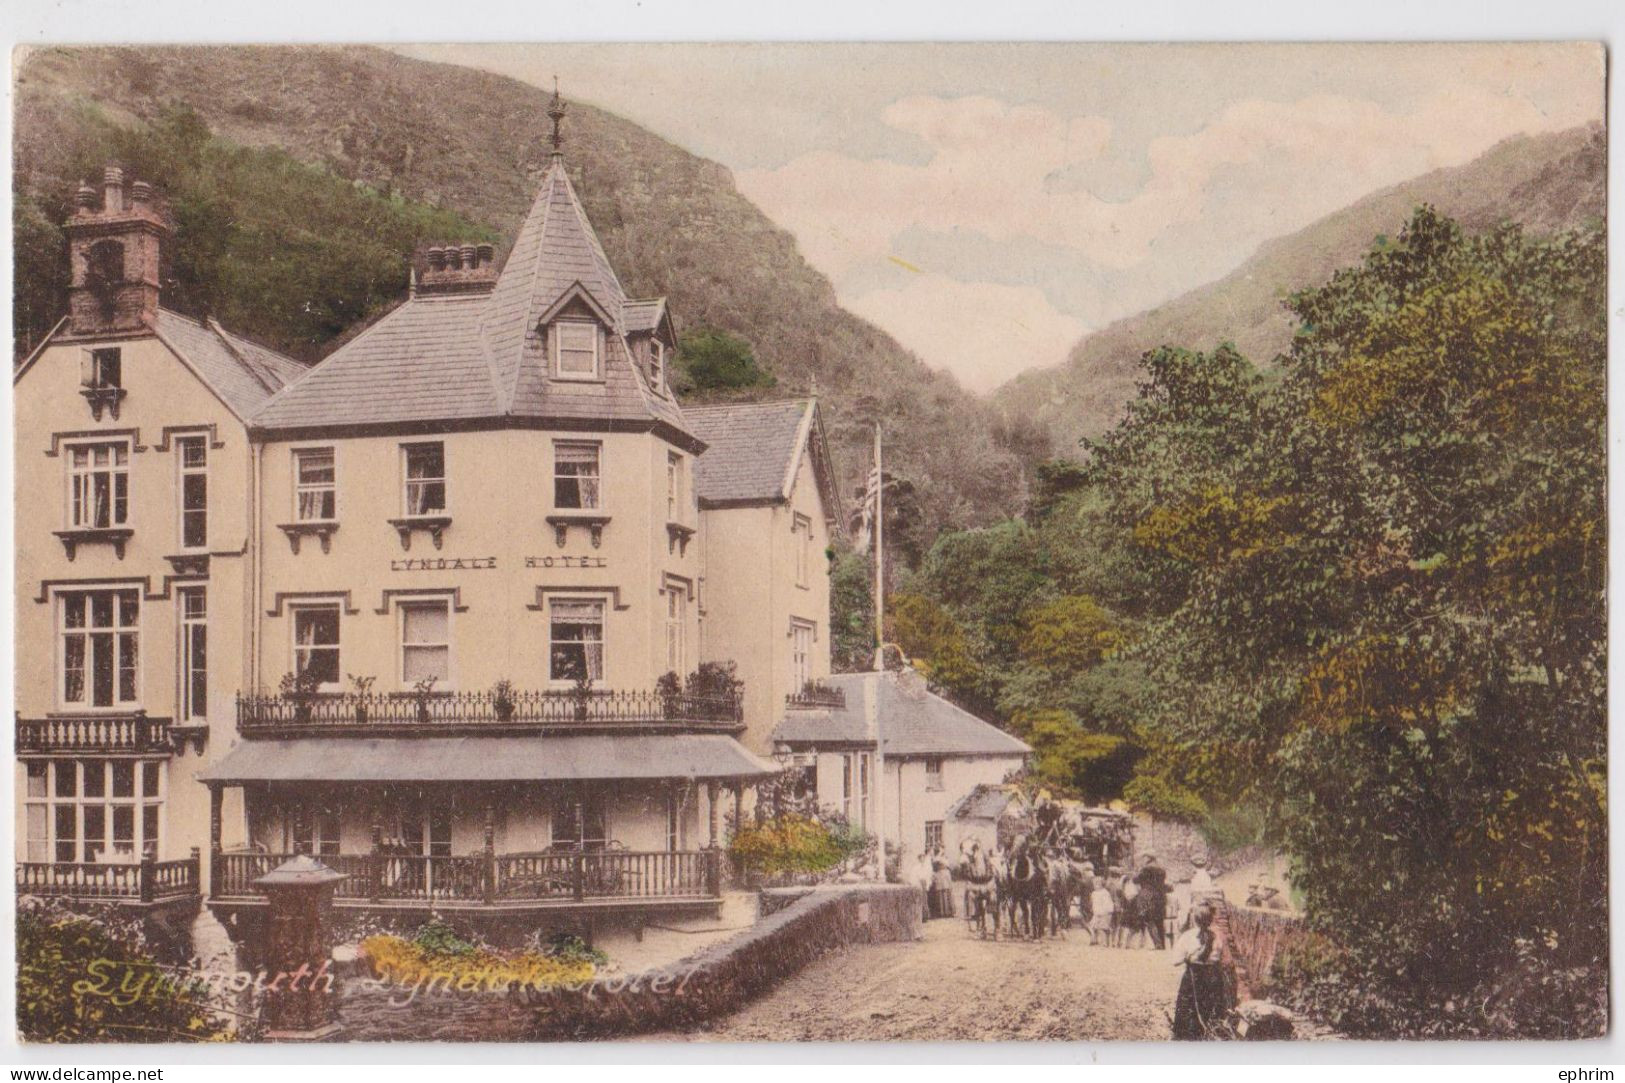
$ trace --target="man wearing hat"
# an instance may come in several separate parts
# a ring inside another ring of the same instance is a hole
[[[1160,951],[1166,946],[1165,934],[1166,910],[1168,888],[1166,871],[1158,864],[1153,853],[1144,856],[1144,864],[1134,878],[1134,882],[1140,889],[1140,911],[1152,936],[1153,946]]]

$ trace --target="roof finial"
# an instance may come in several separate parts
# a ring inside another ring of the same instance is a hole
[[[551,142],[553,147],[552,154],[556,159],[562,156],[562,145],[563,139],[560,128],[560,123],[566,114],[567,108],[559,93],[557,76],[555,76],[555,89],[547,113],[552,122]]]

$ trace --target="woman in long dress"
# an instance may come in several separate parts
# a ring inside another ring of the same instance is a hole
[[[1227,964],[1224,937],[1213,926],[1215,911],[1210,904],[1197,905],[1192,914],[1193,926],[1181,935],[1174,948],[1174,965],[1186,968],[1176,997],[1172,1037],[1176,1040],[1208,1040],[1219,1036],[1234,1006],[1234,995]]]

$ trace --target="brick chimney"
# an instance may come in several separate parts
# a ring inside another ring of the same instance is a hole
[[[417,281],[417,296],[489,292],[498,278],[494,262],[494,246],[490,244],[464,244],[431,247],[426,250]]]
[[[159,303],[161,246],[173,233],[150,185],[142,180],[127,183],[120,167],[111,165],[104,170],[100,190],[85,182],[76,190],[73,213],[64,226],[69,242],[70,257],[69,336],[92,337],[144,331],[155,323]]]

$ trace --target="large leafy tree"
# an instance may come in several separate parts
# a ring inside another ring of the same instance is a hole
[[[1146,559],[1163,563],[1176,601],[1137,648],[1157,680],[1157,723],[1172,747],[1230,760],[1231,780],[1274,803],[1310,914],[1348,951],[1349,1027],[1419,1028],[1425,1020],[1459,1033],[1592,1034],[1605,953],[1603,357],[1604,251],[1600,230],[1536,241],[1509,227],[1474,239],[1424,207],[1392,245],[1378,245],[1359,266],[1291,300],[1302,326],[1275,385],[1225,399],[1242,365],[1220,352],[1196,379],[1204,391],[1180,408],[1181,364],[1154,374],[1143,409],[1097,451],[1097,464]],[[1530,993],[1514,980],[1528,968],[1584,976],[1561,990]],[[1221,458],[1211,422],[1222,411],[1239,427]],[[1139,480],[1152,454],[1181,469],[1177,478]]]

